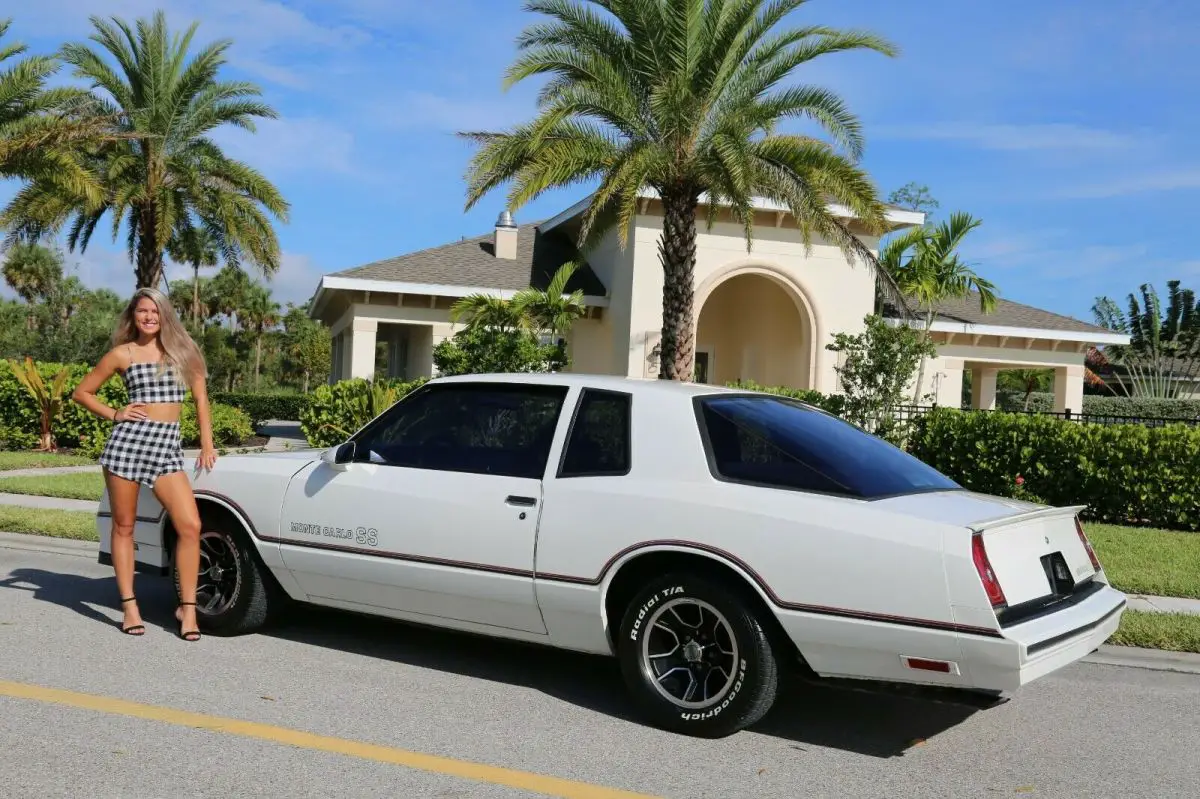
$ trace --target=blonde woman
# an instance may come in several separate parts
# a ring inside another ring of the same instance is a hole
[[[133,589],[134,557],[133,538],[140,484],[149,486],[168,514],[177,535],[175,556],[179,575],[181,602],[175,613],[181,638],[192,642],[200,639],[195,610],[200,555],[199,550],[200,517],[191,485],[184,470],[179,421],[186,390],[190,387],[195,403],[201,442],[198,466],[211,470],[216,460],[205,380],[206,366],[201,352],[180,321],[166,296],[155,288],[138,289],[118,320],[113,336],[113,347],[76,388],[72,398],[95,415],[115,423],[100,458],[112,509],[112,560],[124,616],[121,631],[136,636],[145,632]],[[128,392],[128,405],[113,409],[97,398],[96,391],[115,373],[121,374]]]

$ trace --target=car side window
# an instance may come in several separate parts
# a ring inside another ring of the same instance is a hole
[[[565,387],[490,383],[485,382],[429,386],[393,406],[356,438],[356,460],[410,468],[453,471],[539,479],[543,476],[566,392]]]
[[[631,396],[627,393],[593,389],[584,389],[581,395],[567,441],[558,477],[562,478],[592,476],[616,476],[628,474],[631,460]]]

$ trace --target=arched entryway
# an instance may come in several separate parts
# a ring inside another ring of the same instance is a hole
[[[699,296],[701,303],[696,330],[697,381],[721,385],[737,380],[750,380],[765,386],[785,386],[798,389],[809,389],[813,384],[815,334],[811,315],[797,289],[784,280],[769,273],[755,270],[733,273]]]

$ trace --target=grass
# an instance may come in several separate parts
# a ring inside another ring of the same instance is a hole
[[[99,501],[104,491],[104,479],[102,473],[76,472],[58,475],[5,477],[0,472],[0,492],[72,499]]]
[[[7,532],[33,534],[58,538],[93,541],[98,541],[95,514],[84,511],[71,511],[52,509],[39,509],[5,505],[0,505],[0,529]]]
[[[57,453],[48,453],[29,451],[0,451],[0,472],[21,469],[95,465],[97,460],[80,455]]]
[[[1120,590],[1131,593],[1200,599],[1200,534],[1145,528],[1135,528],[1101,524],[1085,524],[1085,529],[1112,585]]]
[[[1108,644],[1181,652],[1200,653],[1200,615],[1135,611],[1125,611],[1118,631],[1109,639]]]

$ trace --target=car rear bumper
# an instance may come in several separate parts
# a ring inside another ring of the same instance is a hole
[[[1094,651],[1116,631],[1128,600],[1123,593],[1106,585],[1085,601],[1051,614],[1005,628],[1000,638],[963,636],[960,642],[970,682],[974,688],[991,691],[1013,691],[1039,678],[1070,665]]]

